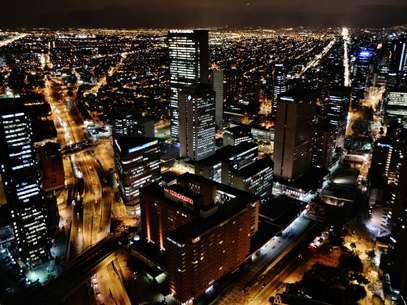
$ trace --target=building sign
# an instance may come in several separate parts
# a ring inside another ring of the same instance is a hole
[[[172,198],[187,204],[192,205],[194,204],[194,201],[190,198],[182,194],[178,193],[173,190],[166,188],[165,187],[164,192]]]

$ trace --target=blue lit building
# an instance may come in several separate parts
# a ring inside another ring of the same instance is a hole
[[[364,93],[369,85],[370,79],[372,75],[373,69],[373,64],[374,53],[373,49],[369,48],[360,48],[356,55],[355,53],[354,61],[352,67],[353,68],[352,75],[352,80],[353,98],[358,100],[364,97]]]

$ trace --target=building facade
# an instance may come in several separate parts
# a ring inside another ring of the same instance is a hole
[[[313,121],[314,117],[313,104],[315,100],[315,95],[311,93],[307,93],[295,91],[291,91],[280,96],[278,103],[278,107],[275,126],[274,155],[273,159],[274,163],[274,174],[282,178],[289,180],[294,180],[298,178],[306,172],[310,168],[312,159],[313,135]]]
[[[48,234],[46,206],[44,206],[45,200],[41,185],[39,170],[32,143],[32,132],[30,119],[17,99],[5,99],[0,101],[0,142],[1,146],[0,155],[0,169],[6,197],[9,208],[11,222],[17,243],[19,256],[25,265],[29,268],[35,267],[45,262],[50,259],[50,242]]]
[[[259,200],[256,196],[196,175],[185,174],[178,177],[175,184],[164,186],[153,184],[143,189],[141,197],[141,210],[142,238],[166,253],[169,278],[169,287],[171,292],[180,303],[191,302],[202,294],[221,277],[237,269],[250,254],[250,239],[258,231]]]
[[[223,114],[224,92],[224,76],[223,71],[219,70],[213,70],[212,73],[212,83],[213,91],[215,92],[216,114],[216,126],[220,129],[223,125]]]
[[[200,30],[171,30],[168,34],[169,57],[170,65],[170,88],[171,92],[170,99],[171,134],[174,139],[178,139],[179,127],[178,107],[179,101],[179,91],[195,83],[208,83],[208,31]]]
[[[205,158],[213,154],[216,150],[215,139],[216,128],[215,121],[215,97],[214,93],[209,86],[201,84],[196,84],[182,90],[179,94],[179,130],[180,156],[186,158],[197,161]]]
[[[401,89],[396,90],[392,89],[387,91],[385,96],[384,103],[384,114],[387,121],[397,120],[401,121],[405,121],[407,118],[407,90],[405,89],[401,90]]]
[[[160,163],[160,147],[158,139],[139,137],[116,137],[114,141],[115,162],[119,178],[119,188],[123,199],[126,205],[133,205],[139,202],[140,189],[150,184],[159,180],[161,176]]]
[[[273,81],[273,97],[272,112],[275,116],[277,112],[277,105],[279,96],[288,90],[287,77],[287,72],[283,64],[276,64],[274,68]]]

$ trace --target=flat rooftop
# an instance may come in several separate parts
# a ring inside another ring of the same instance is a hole
[[[217,212],[210,216],[205,218],[200,218],[196,220],[190,222],[176,229],[168,234],[167,238],[175,241],[182,244],[190,240],[206,234],[211,231],[224,222],[237,215],[249,207],[247,203],[239,199],[235,199],[230,201],[226,204],[218,207]]]
[[[301,201],[292,198],[285,195],[274,198],[270,202],[262,204],[260,208],[260,212],[261,216],[267,219],[274,224],[281,227],[285,227],[289,225],[292,221],[304,207],[304,203]]]
[[[270,168],[273,169],[273,161],[269,158],[263,158],[265,159],[260,159],[251,164],[236,172],[237,175],[246,178],[250,177],[258,173],[268,167],[272,167]]]
[[[145,137],[123,137],[119,136],[114,139],[115,145],[119,150],[122,154],[127,153],[134,153],[142,150],[154,145],[159,144],[158,139]]]

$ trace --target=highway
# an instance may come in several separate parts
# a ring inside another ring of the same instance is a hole
[[[107,179],[104,179],[108,170],[114,167],[113,149],[110,141],[104,141],[101,150],[94,146],[89,149],[76,151],[72,154],[64,154],[63,157],[66,176],[66,182],[67,190],[60,200],[66,212],[64,223],[71,223],[69,252],[67,256],[68,261],[79,256],[85,251],[106,237],[110,231],[110,223],[114,191],[107,183]],[[73,97],[68,97],[67,89],[60,78],[54,76],[45,78],[46,85],[43,93],[51,108],[53,120],[57,129],[58,141],[62,149],[66,150],[77,143],[90,143],[82,121],[80,117],[74,115],[67,107],[67,103],[70,98],[75,99],[76,90],[71,90],[75,93]],[[104,304],[129,304],[127,294],[122,283],[112,270],[110,263],[115,258],[110,256],[103,268],[98,268],[94,270],[101,279],[100,288],[101,293],[95,295],[96,302],[100,304],[100,298],[106,298]],[[83,209],[72,209],[72,203],[64,201],[71,197],[77,200],[80,196]],[[83,192],[77,192],[70,197],[68,193],[77,190],[79,181],[83,181]],[[119,211],[122,217],[127,213],[124,207],[114,209]],[[60,93],[61,101],[55,98],[56,89]],[[109,287],[117,287],[113,290],[109,290]],[[52,66],[51,61],[45,66]],[[92,274],[88,274],[88,279]],[[112,292],[113,296],[109,297]]]
[[[27,36],[29,34],[19,34],[11,38],[1,41],[0,42],[0,47],[3,47],[13,43],[18,40],[23,38]]]
[[[324,58],[332,48],[335,44],[336,40],[336,37],[329,42],[329,43],[323,50],[322,52],[316,55],[314,59],[307,64],[299,73],[295,75],[295,78],[301,78],[301,77],[304,73],[310,69],[315,67],[318,66],[322,58]]]

